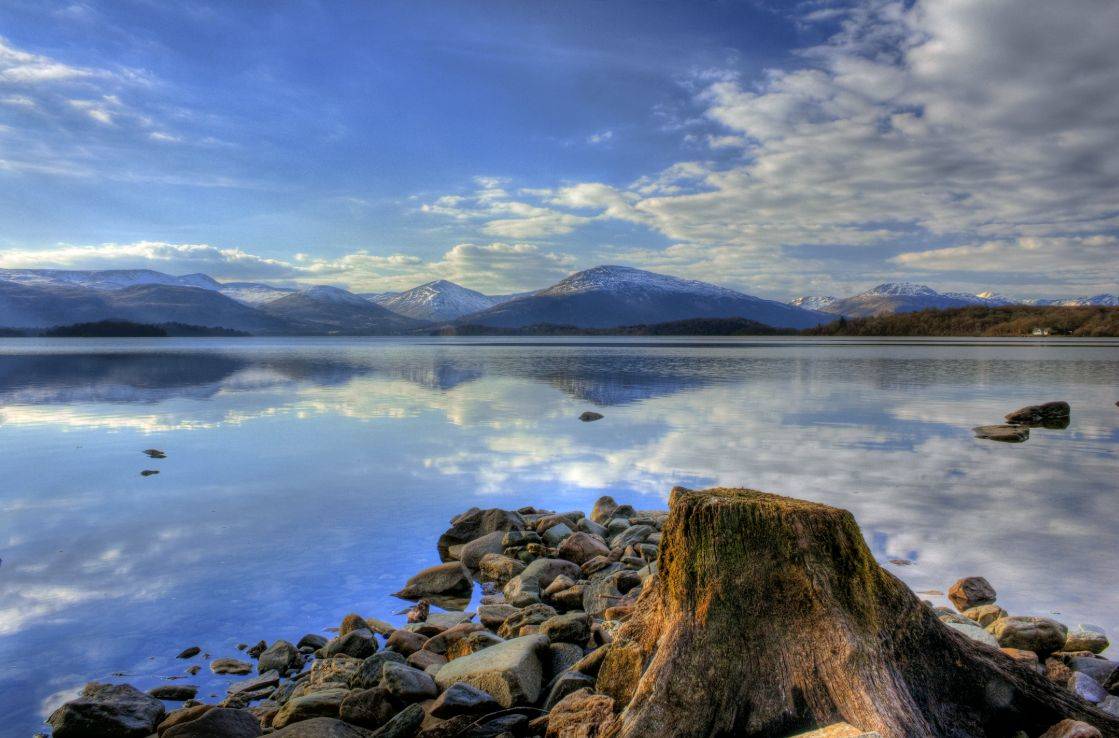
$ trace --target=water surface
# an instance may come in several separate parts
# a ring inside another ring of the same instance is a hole
[[[236,643],[322,632],[351,610],[387,618],[403,604],[389,596],[417,569],[437,562],[434,543],[452,515],[470,506],[588,508],[603,493],[640,507],[661,507],[671,486],[744,485],[842,506],[854,512],[876,557],[916,590],[943,590],[960,575],[985,574],[1010,611],[1098,624],[1119,635],[1119,508],[1116,497],[1119,475],[1119,341],[660,340],[612,339],[309,339],[3,340],[0,350],[0,735],[30,736],[48,711],[90,679],[114,679],[150,689],[186,666],[174,654],[195,643],[214,656],[237,656]],[[1059,399],[1072,403],[1072,424],[1065,430],[1038,430],[1022,445],[975,440],[969,431],[1025,404]],[[228,680],[204,672],[194,678],[202,698],[223,692]],[[592,424],[575,419],[588,408],[606,415]],[[152,461],[141,452],[163,448],[168,458]]]

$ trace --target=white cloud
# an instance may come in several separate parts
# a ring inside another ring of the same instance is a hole
[[[586,140],[588,144],[595,145],[607,144],[614,138],[614,131],[608,129],[596,132],[589,135]]]
[[[768,70],[759,80],[749,81],[724,71],[695,75],[696,102],[709,129],[706,140],[713,149],[743,149],[740,160],[683,162],[619,188],[585,182],[545,189],[545,194],[460,199],[452,209],[455,218],[510,232],[516,219],[527,221],[520,238],[546,237],[598,220],[640,222],[706,261],[705,248],[729,249],[739,254],[739,271],[772,272],[777,266],[797,275],[812,267],[795,257],[793,247],[809,247],[814,259],[862,258],[862,271],[944,268],[969,269],[968,261],[994,252],[1030,255],[1028,263],[1056,277],[1062,264],[1114,254],[1114,242],[1091,251],[1092,236],[1115,236],[1119,165],[1119,52],[1112,29],[1119,26],[1119,4],[1105,0],[954,0],[908,4],[887,0],[871,0],[826,16],[828,20],[842,19],[841,30],[824,44],[800,52],[800,67]],[[936,252],[923,259],[911,254],[888,260],[898,241],[919,253],[923,242]],[[945,243],[987,243],[984,247],[935,248]],[[560,224],[555,228],[534,227],[532,221]],[[564,221],[565,212],[583,219]]]
[[[10,45],[0,36],[0,82],[22,85],[32,85],[43,83],[94,78],[108,76],[108,71],[65,64],[49,57],[27,52]]]

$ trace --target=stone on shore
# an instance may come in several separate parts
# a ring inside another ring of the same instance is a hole
[[[585,644],[590,636],[590,619],[585,612],[576,611],[551,617],[541,623],[541,632],[553,643]]]
[[[372,734],[366,730],[334,718],[326,717],[318,717],[293,724],[269,734],[270,738],[369,738]]]
[[[164,729],[161,723],[160,738],[254,738],[262,734],[259,720],[245,710],[217,707],[205,711],[195,718],[179,722]]]
[[[488,605],[481,605],[478,609],[478,615],[479,619],[484,626],[495,630],[501,626],[509,617],[517,613],[520,608],[505,604],[492,604]]]
[[[301,652],[306,650],[313,652],[325,646],[328,642],[327,638],[318,634],[305,634],[296,645]]]
[[[580,566],[597,556],[609,556],[610,548],[601,540],[585,532],[576,532],[566,537],[560,544],[557,551],[558,558],[569,560]]]
[[[567,738],[573,736],[596,736],[613,717],[614,701],[611,697],[601,694],[594,694],[588,689],[582,689],[569,694],[553,706],[548,715],[548,725],[545,738]]]
[[[502,554],[505,531],[493,531],[462,545],[458,558],[460,562],[470,570],[475,571],[479,569],[481,559],[488,554]]]
[[[409,579],[404,588],[394,595],[404,599],[416,599],[440,595],[468,597],[472,591],[473,585],[468,572],[460,562],[454,561],[424,569]]]
[[[304,657],[294,645],[285,640],[277,640],[259,655],[257,667],[258,673],[263,673],[274,670],[282,674],[301,668],[304,662]]]
[[[974,641],[990,646],[994,648],[999,648],[999,641],[990,633],[976,623],[972,622],[961,623],[948,621],[944,624],[950,628]]]
[[[1068,689],[1083,699],[1094,704],[1097,704],[1107,698],[1108,693],[1097,681],[1087,674],[1082,672],[1073,672],[1067,684]]]
[[[404,629],[400,629],[393,632],[386,641],[386,648],[393,650],[405,656],[408,656],[421,649],[428,639],[426,636]]]
[[[373,687],[373,688],[351,691],[341,703],[339,709],[339,717],[347,722],[369,729],[375,729],[381,727],[400,711],[401,706],[384,687]]]
[[[466,682],[458,682],[449,686],[430,706],[429,713],[436,718],[447,719],[463,714],[482,715],[497,711],[502,708],[490,694]]]
[[[1102,738],[1101,732],[1094,727],[1086,723],[1080,721],[1069,719],[1065,719],[1054,725],[1038,738]]]
[[[999,618],[1007,616],[1009,614],[996,604],[986,604],[968,608],[962,611],[962,615],[971,620],[977,623],[984,628]]]
[[[974,435],[978,438],[1012,443],[1021,442],[1028,440],[1030,434],[1028,426],[1000,424],[991,425],[977,426],[972,429]]]
[[[363,617],[355,613],[351,613],[344,616],[338,631],[338,636],[344,636],[351,632],[362,629],[372,631],[370,626]]]
[[[1032,616],[1010,616],[997,619],[986,628],[997,639],[999,646],[1033,651],[1043,657],[1062,648],[1067,636],[1067,630],[1065,626],[1051,619]]]
[[[610,496],[601,496],[594,504],[590,516],[590,520],[596,524],[603,525],[613,517],[613,513],[619,506],[617,502]]]
[[[227,688],[227,693],[233,695],[244,693],[252,693],[261,691],[268,688],[274,688],[278,686],[280,679],[279,671],[269,671],[261,675],[240,681],[234,683]]]
[[[422,670],[390,661],[385,663],[382,668],[382,685],[391,695],[404,702],[416,702],[436,697],[439,691],[433,678]]]
[[[580,567],[572,562],[561,559],[539,558],[531,562],[523,572],[509,581],[503,589],[506,600],[513,606],[522,607],[539,602],[543,591],[557,576],[564,575],[576,580],[581,577]]]
[[[384,650],[372,655],[363,660],[358,668],[347,680],[348,686],[355,689],[366,689],[376,687],[380,684],[384,664],[390,662],[401,664],[405,664],[405,657],[396,651]]]
[[[370,630],[364,628],[357,630],[353,630],[328,641],[319,651],[320,658],[328,658],[340,654],[362,659],[366,658],[377,651],[377,645]]]
[[[438,550],[442,560],[447,561],[450,557],[450,550],[452,546],[458,547],[489,533],[524,528],[524,521],[518,513],[495,508],[483,510],[476,508],[472,508],[452,519],[450,528],[441,535],[437,544]]]
[[[1102,653],[1110,644],[1105,632],[1098,626],[1086,624],[1080,624],[1068,632],[1064,646],[1061,650],[1069,652],[1078,651],[1089,651],[1096,654]]]
[[[485,582],[493,582],[503,587],[510,580],[524,571],[526,564],[510,557],[499,553],[486,553],[479,561],[480,579]]]
[[[997,595],[994,589],[984,577],[974,576],[959,579],[948,590],[948,598],[960,612],[976,607],[995,603]]]
[[[507,708],[517,705],[535,703],[539,697],[543,683],[543,667],[541,658],[547,651],[549,641],[545,636],[537,634],[512,639],[450,662],[439,670],[435,678],[440,688],[445,689],[458,682],[464,682],[490,694],[502,707]]]
[[[340,688],[333,688],[318,691],[291,699],[278,711],[273,720],[273,727],[281,728],[293,723],[304,721],[317,717],[333,717],[339,715],[339,708],[343,701],[350,693],[348,689]]]
[[[220,658],[210,662],[210,668],[213,673],[221,675],[231,674],[232,675],[243,675],[251,673],[253,667],[251,663],[246,662],[230,658]]]
[[[78,698],[62,705],[51,714],[47,720],[53,730],[53,738],[88,738],[92,736],[110,736],[114,738],[145,738],[153,733],[166,712],[161,701],[127,684],[105,684],[91,682],[86,684]]]

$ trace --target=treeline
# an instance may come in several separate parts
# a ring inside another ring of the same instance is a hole
[[[683,336],[784,335],[795,335],[796,331],[779,329],[754,321],[743,318],[697,318],[653,324],[644,324],[607,328],[584,328],[568,325],[540,324],[518,328],[499,328],[477,325],[452,325],[421,331],[426,335],[457,336],[477,336],[496,335],[519,336],[602,336],[618,335]]]
[[[962,308],[936,309],[861,318],[839,319],[833,322],[802,331],[803,335],[842,336],[984,337],[1045,335],[1089,337],[1119,337],[1119,307],[1066,307],[1010,306],[994,307],[972,306]]]
[[[245,332],[225,328],[201,326],[174,322],[155,324],[147,324],[121,320],[105,320],[99,321],[57,326],[40,331],[36,331],[0,328],[0,337],[46,337],[53,338],[76,337],[88,338],[157,337],[241,337],[251,335]]]

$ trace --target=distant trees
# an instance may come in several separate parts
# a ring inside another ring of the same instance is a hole
[[[1045,335],[1063,335],[1085,337],[1119,337],[1119,308],[1094,306],[1074,307],[1003,306],[999,307],[971,306],[951,309],[933,309],[879,316],[848,319],[841,317],[831,323],[802,331],[803,335],[836,336],[964,336],[983,337]]]

